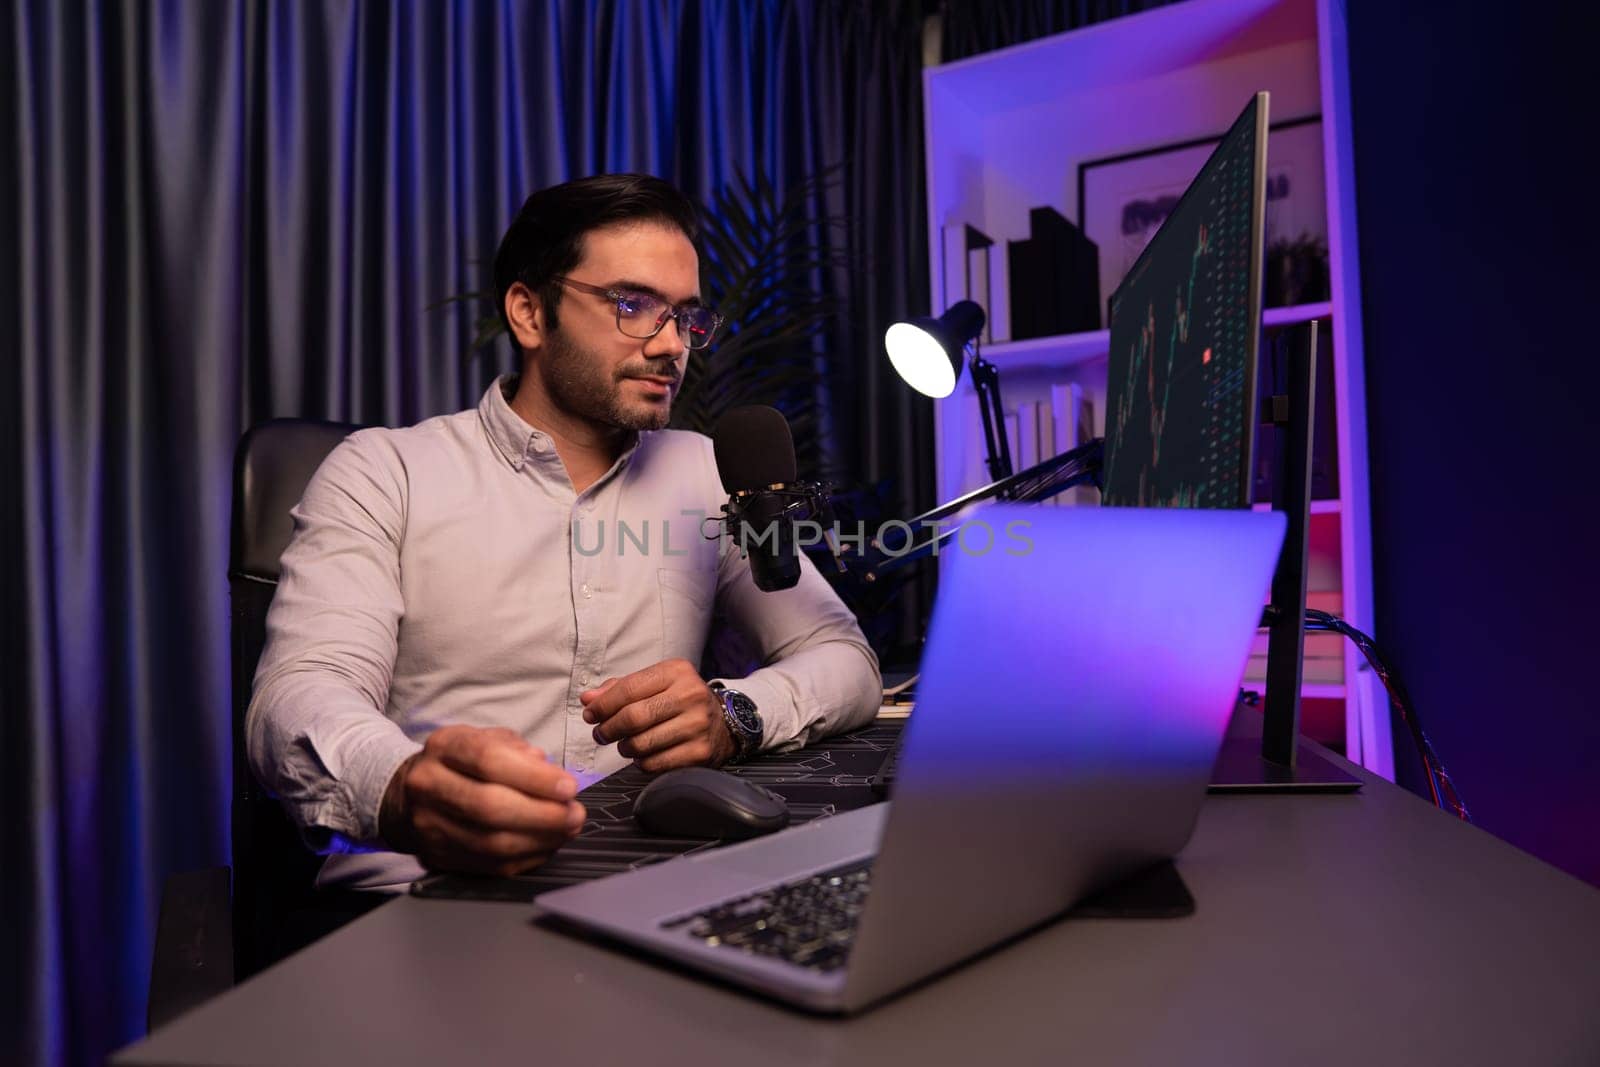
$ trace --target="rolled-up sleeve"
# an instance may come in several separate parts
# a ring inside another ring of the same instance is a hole
[[[762,666],[743,678],[715,679],[750,696],[761,713],[765,732],[764,749],[788,750],[865,724],[874,718],[883,703],[879,662],[850,611],[807,558],[801,558],[801,580],[791,589],[767,592],[756,587],[748,560],[726,539],[720,565],[718,596],[720,611],[752,641]]]
[[[406,498],[403,463],[379,434],[357,433],[338,446],[321,465],[292,514],[295,531],[281,562],[281,577],[267,617],[267,636],[246,718],[247,751],[252,771],[279,798],[312,847],[324,852],[353,847],[378,847],[378,813],[385,787],[400,763],[421,747],[384,713],[395,663],[398,627],[403,611],[398,549],[405,526]]]

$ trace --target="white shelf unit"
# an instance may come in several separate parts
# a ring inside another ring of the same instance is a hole
[[[982,347],[982,355],[1002,370],[1063,369],[1106,358],[1109,351],[1109,330],[1102,330],[995,343]],[[1324,302],[1266,309],[1262,314],[1266,326],[1279,326],[1332,317],[1331,302]],[[971,381],[964,378],[963,383],[970,394]]]
[[[1373,619],[1365,407],[1345,30],[1340,0],[1189,0],[924,71],[931,289],[935,315],[946,306],[942,265],[944,226],[968,222],[995,240],[995,254],[1004,255],[1005,241],[1028,237],[1028,209],[1047,204],[1077,223],[1077,165],[1152,147],[1219,136],[1258,89],[1271,93],[1271,121],[1321,115],[1332,299],[1322,303],[1267,310],[1267,325],[1326,318],[1333,326],[1339,499],[1313,505],[1311,577],[1312,598],[1371,634]],[[983,354],[999,368],[1005,406],[1048,403],[1051,386],[1076,382],[1093,401],[1099,433],[1103,432],[1109,333],[1103,331],[989,344]],[[1343,651],[1343,681],[1308,684],[1304,696],[1344,700],[1344,744],[1347,755],[1380,775],[1394,777],[1389,711],[1381,688],[1349,643]],[[970,381],[964,374],[960,389],[935,410],[938,499],[951,500],[982,482],[981,431]]]

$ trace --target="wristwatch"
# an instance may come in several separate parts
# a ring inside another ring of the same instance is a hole
[[[725,686],[719,682],[710,682],[709,687],[722,703],[724,718],[735,745],[735,752],[729,762],[739,762],[758,751],[764,736],[764,725],[755,702],[745,694]]]

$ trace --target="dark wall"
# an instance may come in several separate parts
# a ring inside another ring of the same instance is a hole
[[[1438,752],[1481,827],[1600,886],[1600,626],[1596,625],[1594,489],[1600,350],[1596,138],[1600,112],[1593,31],[1551,4],[1483,3],[1412,5],[1383,0],[1349,0],[1350,53],[1367,368],[1378,638],[1406,679]],[[1396,724],[1396,762],[1411,758],[1407,737]],[[1419,772],[1407,764],[1401,780],[1420,789]]]

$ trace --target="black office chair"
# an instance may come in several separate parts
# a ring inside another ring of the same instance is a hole
[[[256,667],[265,642],[265,619],[279,578],[279,560],[292,534],[291,512],[316,469],[337,444],[359,427],[350,424],[281,418],[258,424],[243,435],[236,449],[229,571],[231,648],[231,714],[233,770],[231,887],[228,867],[172,875],[164,887],[155,948],[147,1019],[152,1029],[274,962],[283,949],[282,931],[287,917],[311,904],[320,859],[307,849],[277,801],[255,781],[246,757],[244,723]]]

